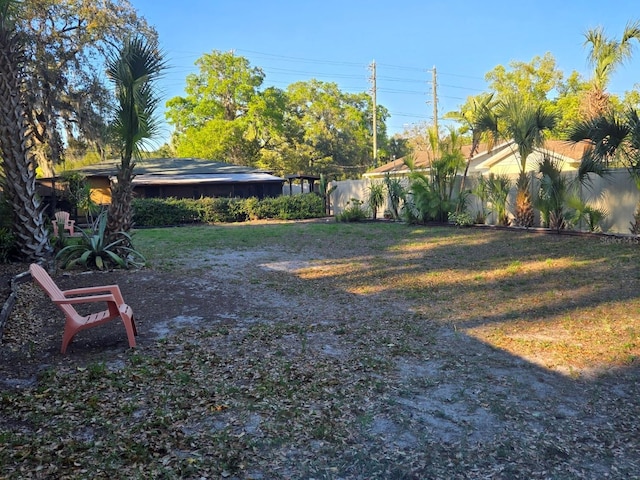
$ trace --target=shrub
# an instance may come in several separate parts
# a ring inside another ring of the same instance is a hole
[[[146,199],[137,199],[133,201],[134,217],[134,223],[138,226],[165,226],[196,222],[213,223],[221,223],[242,222],[247,220],[266,219],[301,219],[323,217],[325,213],[322,198],[315,194],[302,194],[291,196],[282,196],[260,200],[254,197],[245,199],[233,198],[214,198],[204,197],[196,200],[190,199],[177,199],[173,198],[163,199],[152,198]]]
[[[133,221],[136,226],[161,226],[176,225],[200,221],[201,209],[198,205],[196,200],[190,199],[184,199],[168,198],[164,199],[150,198],[144,199],[136,199],[132,202],[133,212]]]
[[[367,213],[363,207],[363,202],[357,199],[352,198],[347,204],[344,210],[340,214],[336,215],[336,220],[339,222],[355,222],[362,221],[368,218]]]
[[[12,233],[8,228],[0,227],[0,263],[7,263],[15,248],[15,239]]]
[[[454,224],[459,227],[466,227],[472,225],[474,221],[470,213],[463,211],[458,213],[454,212],[449,213],[448,217],[448,221]]]

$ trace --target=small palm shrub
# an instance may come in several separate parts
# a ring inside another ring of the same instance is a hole
[[[384,204],[385,198],[385,191],[384,184],[376,182],[372,182],[368,189],[368,203],[372,213],[372,218],[375,220],[377,216],[378,209]]]
[[[486,224],[487,217],[490,212],[486,205],[489,197],[489,187],[487,179],[480,173],[476,185],[472,188],[471,193],[476,196],[480,204],[480,208],[476,212],[474,220],[474,223],[479,224]]]
[[[80,266],[90,269],[104,270],[113,267],[126,268],[143,266],[146,262],[142,254],[127,245],[131,245],[131,236],[124,232],[119,232],[117,240],[107,243],[107,238],[105,234],[107,222],[107,212],[103,211],[98,217],[91,229],[81,229],[82,236],[79,240],[73,239],[74,242],[61,249],[56,258],[64,269]]]
[[[492,210],[496,216],[498,225],[507,226],[509,225],[509,220],[507,212],[507,201],[510,189],[511,189],[511,180],[507,175],[490,173],[487,179],[487,188],[488,190],[487,197],[492,206]]]
[[[393,178],[387,173],[385,176],[384,181],[388,194],[390,206],[390,211],[394,219],[398,220],[400,217],[402,205],[406,198],[406,191],[400,179],[393,177]]]

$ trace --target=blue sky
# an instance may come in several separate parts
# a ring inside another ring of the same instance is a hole
[[[233,50],[266,73],[265,86],[284,88],[292,82],[313,79],[336,82],[344,92],[361,92],[370,90],[368,65],[375,59],[377,66],[378,104],[384,105],[392,114],[387,123],[390,134],[402,131],[407,125],[433,121],[431,69],[435,66],[437,70],[439,116],[458,107],[467,97],[488,90],[483,76],[499,64],[507,66],[513,60],[527,62],[550,51],[566,76],[574,69],[586,77],[590,75],[583,35],[587,29],[602,26],[610,36],[619,38],[627,22],[640,19],[640,7],[636,0],[597,1],[589,0],[539,0],[528,2],[497,0],[472,1],[468,0],[431,1],[405,0],[388,1],[372,0],[281,0],[269,1],[247,0],[186,0],[182,1],[130,0],[132,5],[157,29],[171,68],[159,84],[165,99],[184,94],[185,77],[198,71],[193,62],[205,53]],[[609,91],[621,94],[640,82],[640,44],[636,44],[635,58],[614,73]],[[168,125],[165,130],[167,139],[171,131]]]

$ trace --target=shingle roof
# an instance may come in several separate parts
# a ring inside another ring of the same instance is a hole
[[[564,156],[576,161],[580,161],[585,151],[589,146],[588,142],[584,142],[573,143],[562,140],[545,140],[544,149]],[[388,173],[406,173],[410,172],[404,161],[406,157],[402,157],[391,162],[389,162],[366,173],[365,176],[377,176]],[[417,151],[413,155],[416,170],[428,169],[432,153],[429,151]],[[481,144],[473,158],[483,155],[491,156],[487,151],[489,146],[486,144]],[[462,154],[467,159],[471,150],[471,145],[461,146]],[[494,149],[497,153],[501,146],[495,146]],[[501,144],[504,146],[509,144]]]
[[[160,175],[215,174],[258,173],[270,173],[263,170],[221,162],[191,158],[159,158],[157,159],[147,159],[136,161],[136,166],[134,172],[137,175]],[[80,168],[75,170],[87,176],[111,176],[116,174],[119,161],[109,161]]]

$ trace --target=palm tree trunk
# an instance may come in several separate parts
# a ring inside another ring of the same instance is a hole
[[[133,184],[132,186],[134,164],[130,162],[123,162],[123,165],[119,168],[116,181],[112,186],[112,197],[108,212],[108,220],[106,232],[109,241],[114,241],[124,237],[120,235],[120,232],[129,232],[132,227],[132,210],[131,205],[133,197]],[[122,246],[132,247],[126,239]]]
[[[4,192],[11,207],[13,231],[20,254],[28,262],[50,257],[51,250],[47,233],[45,228],[41,203],[36,193],[35,174],[35,160],[29,151],[30,139],[23,99],[22,64],[22,48],[15,28],[11,27],[7,18],[0,18],[0,152],[3,158]],[[2,17],[7,16],[7,10],[3,8]]]

